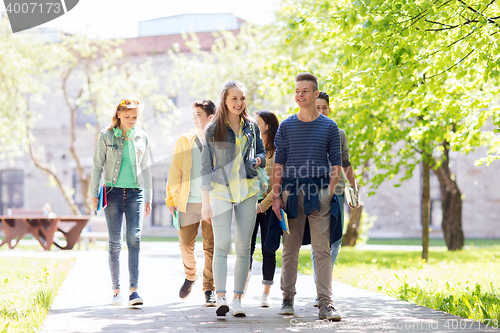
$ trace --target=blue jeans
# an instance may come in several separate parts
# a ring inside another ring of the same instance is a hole
[[[144,210],[144,204],[143,189],[123,188],[113,188],[107,195],[107,206],[105,212],[109,235],[109,263],[113,289],[120,289],[120,255],[122,239],[122,228],[123,214],[125,214],[126,222],[126,238],[128,250],[128,263],[130,288],[138,288],[140,239],[143,222]]]
[[[234,293],[239,294],[243,294],[244,289],[250,266],[250,253],[251,241],[255,224],[255,219],[257,212],[257,195],[255,195],[239,203],[234,203],[214,198],[210,198],[211,205],[213,214],[212,223],[214,238],[213,269],[213,274],[216,292],[219,293],[226,293],[227,267],[227,257],[231,250],[231,227],[234,209],[235,233],[235,244],[236,260],[234,272]]]
[[[342,237],[340,239],[332,244],[331,245],[332,270],[333,269],[341,247]],[[343,227],[345,195],[344,197],[343,193],[342,195],[336,195],[338,200],[339,200],[340,210],[342,225]],[[316,264],[315,266],[316,260],[315,255],[312,249],[311,250],[311,257],[313,270],[314,280],[316,283]]]

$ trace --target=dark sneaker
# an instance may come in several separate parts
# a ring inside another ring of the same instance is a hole
[[[217,298],[217,302],[216,315],[219,316],[226,316],[226,313],[230,311],[229,306],[225,297],[224,296]]]
[[[129,303],[128,301],[129,306],[136,306],[143,305],[143,299],[139,296],[137,292],[133,292],[129,297]]]
[[[326,303],[320,304],[319,309],[319,319],[324,319],[336,321],[340,321],[342,319],[341,315],[337,312],[332,303],[330,302],[331,303]]]
[[[282,303],[280,314],[285,315],[294,315],[294,310],[293,306],[294,302],[293,298],[283,298]]]
[[[214,290],[210,290],[205,292],[206,307],[214,307],[217,305],[216,300],[216,295]]]
[[[179,297],[182,299],[185,299],[190,295],[193,284],[194,286],[195,281],[190,281],[186,279],[185,280],[181,288],[179,293]]]

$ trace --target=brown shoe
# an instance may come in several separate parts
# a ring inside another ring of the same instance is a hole
[[[195,281],[190,281],[186,279],[185,280],[181,288],[179,293],[179,297],[182,299],[185,299],[190,295],[193,284],[194,286]]]

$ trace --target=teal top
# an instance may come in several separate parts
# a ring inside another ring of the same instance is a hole
[[[201,178],[202,158],[202,154],[194,139],[193,144],[191,151],[192,159],[192,163],[190,175],[190,189],[187,203],[202,203],[202,198],[200,186],[201,184]],[[199,140],[201,138],[198,136]]]
[[[119,173],[116,183],[113,187],[122,188],[140,188],[140,186],[138,185],[134,175],[135,161],[135,150],[132,141],[125,140],[123,150],[123,156]],[[111,184],[106,184],[106,186],[111,186]]]

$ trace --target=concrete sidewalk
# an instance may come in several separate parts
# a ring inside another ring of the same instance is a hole
[[[179,289],[185,279],[178,244],[173,242],[165,243],[143,242],[141,251],[140,294],[146,303],[139,308],[117,307],[111,306],[110,276],[107,261],[107,253],[103,251],[72,252],[78,259],[63,285],[41,332],[185,332],[313,332],[319,330],[334,330],[338,332],[478,332],[495,330],[482,324],[443,313],[337,283],[333,285],[335,306],[344,318],[341,322],[318,321],[318,310],[311,305],[316,297],[313,276],[299,275],[297,285],[298,294],[295,300],[295,316],[283,316],[279,314],[281,298],[280,285],[280,268],[276,270],[275,285],[270,289],[274,304],[269,308],[260,308],[261,282],[261,262],[255,262],[247,294],[242,303],[248,316],[238,319],[229,314],[225,317],[216,317],[214,308],[205,308],[201,277],[203,258],[200,242],[196,244],[198,264],[200,275],[188,300],[182,302],[178,296]],[[127,251],[122,251],[122,286],[128,286],[127,261]],[[233,269],[235,257],[228,259],[229,271],[227,291],[233,290]],[[232,293],[228,293],[228,299],[232,299]]]

